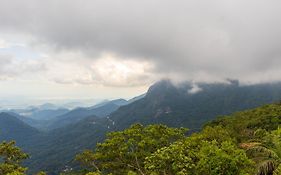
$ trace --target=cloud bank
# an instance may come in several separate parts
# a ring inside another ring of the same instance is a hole
[[[50,70],[56,70],[60,69],[62,73],[55,71],[48,72],[49,78],[59,83],[79,83],[86,84],[99,83],[109,86],[134,86],[146,84],[159,78],[167,77],[177,79],[197,81],[221,81],[227,78],[238,79],[246,83],[281,81],[281,20],[280,1],[274,0],[270,1],[266,0],[215,0],[211,1],[199,0],[191,0],[187,1],[179,0],[144,0],[140,1],[124,0],[86,0],[82,1],[54,0],[43,1],[33,0],[13,0],[7,1],[1,0],[0,13],[0,31],[9,35],[25,35],[29,45],[47,51],[50,55],[45,62]],[[114,55],[109,60],[105,55]],[[1,58],[3,63],[9,61]],[[69,53],[76,53],[69,57]]]
[[[45,64],[39,61],[29,60],[19,60],[14,57],[11,55],[1,55],[0,53],[0,80],[5,80],[12,79],[16,77],[22,76],[23,72],[25,74],[30,74],[39,73],[46,70],[47,69]]]

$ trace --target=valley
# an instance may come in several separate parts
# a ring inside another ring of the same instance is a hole
[[[92,107],[84,108],[78,108],[70,110],[58,109],[52,109],[36,110],[33,115],[27,116],[21,116],[17,110],[3,112],[0,116],[1,125],[0,140],[17,140],[17,145],[32,156],[25,163],[29,168],[30,173],[37,172],[41,169],[51,175],[56,175],[63,171],[68,167],[76,168],[77,164],[73,159],[77,153],[79,153],[86,149],[93,149],[97,143],[102,142],[105,138],[106,133],[114,131],[119,131],[124,129],[135,123],[140,123],[145,125],[154,124],[164,124],[170,127],[182,127],[189,128],[191,133],[200,131],[203,126],[208,122],[213,120],[219,116],[227,115],[239,111],[254,108],[263,105],[278,102],[281,98],[281,84],[262,84],[243,86],[235,82],[212,84],[200,84],[201,91],[194,93],[189,93],[189,91],[194,86],[187,82],[179,85],[175,85],[168,80],[163,80],[152,85],[147,92],[145,96],[143,95],[132,102],[120,99],[106,102]],[[40,113],[43,114],[36,118]]]

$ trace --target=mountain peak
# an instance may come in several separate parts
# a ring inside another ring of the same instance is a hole
[[[147,95],[149,95],[153,93],[160,93],[166,91],[170,89],[176,89],[176,88],[171,81],[172,80],[166,79],[164,80],[162,80],[157,82],[151,86],[150,87],[147,92]]]

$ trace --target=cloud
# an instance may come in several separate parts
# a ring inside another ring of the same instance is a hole
[[[0,39],[0,49],[4,49],[9,47],[11,45],[4,40],[5,39]]]
[[[152,65],[148,63],[143,61],[125,60],[109,54],[103,55],[98,59],[92,60],[93,59],[81,58],[78,53],[73,55],[67,55],[68,60],[73,60],[69,63],[66,63],[64,59],[57,59],[48,65],[48,77],[50,77],[50,80],[62,84],[72,84],[95,85],[101,85],[115,87],[128,87],[141,86],[145,85],[150,84],[156,79],[154,74],[151,73]],[[65,56],[60,55],[60,57],[64,58]],[[78,56],[80,59],[76,59]]]
[[[105,58],[100,59],[94,62],[92,66],[91,67],[92,75],[92,79],[102,84],[110,86],[138,86],[150,84],[153,80],[154,76],[150,70],[154,67],[148,63],[144,62],[140,62],[129,60],[124,60],[112,57],[113,56],[105,56]]]
[[[202,91],[202,87],[201,89],[197,84],[193,84],[191,89],[188,90],[188,94],[195,94]]]
[[[42,71],[46,71],[47,68],[46,68],[45,64],[40,61],[36,60],[30,60],[26,59],[24,60],[20,60],[11,55],[6,55],[0,54],[0,80],[5,80],[17,78],[25,75],[28,74],[32,73],[32,74],[41,72]]]
[[[68,64],[74,64],[78,62],[93,63],[99,63],[98,67],[79,65],[84,70],[65,71],[73,75],[69,78],[54,77],[57,82],[66,83],[73,82],[85,84],[98,82],[108,85],[136,85],[145,83],[148,78],[167,77],[197,81],[219,81],[229,77],[247,82],[280,81],[281,77],[281,20],[280,1],[252,0],[245,1],[241,0],[216,0],[212,1],[198,0],[183,1],[179,0],[144,0],[140,1],[124,0],[87,0],[83,1],[51,0],[47,1],[29,0],[23,1],[19,0],[1,1],[0,14],[0,30],[3,32],[29,35],[32,39],[31,45],[48,47],[58,54],[62,52],[74,52],[81,53],[81,57],[74,59],[64,57],[66,70]],[[153,65],[148,71],[141,72],[144,68],[136,69],[136,73],[130,72],[130,76],[123,76],[124,71],[129,67],[129,62]],[[121,64],[122,70],[99,59],[105,54],[113,53]],[[50,62],[55,61],[54,58],[49,58]],[[113,77],[118,74],[118,78]]]

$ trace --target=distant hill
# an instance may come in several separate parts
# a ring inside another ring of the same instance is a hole
[[[56,106],[52,104],[47,103],[39,106],[31,106],[27,108],[19,109],[11,109],[7,110],[3,109],[2,111],[5,112],[9,112],[16,113],[22,116],[23,116],[37,120],[50,120],[60,115],[62,115],[68,112],[69,112],[69,110],[65,108],[61,108]]]
[[[0,113],[0,141],[4,141],[5,140],[7,141],[16,140],[18,144],[19,145],[23,146],[21,145],[29,144],[29,142],[32,142],[34,138],[38,136],[40,133],[37,129],[33,128],[22,121],[15,116],[12,115],[7,113]]]
[[[53,110],[61,108],[56,105],[51,103],[45,103],[36,107],[37,108],[43,110]]]
[[[124,99],[115,99],[117,100],[105,101],[103,102],[91,107],[85,108],[77,108],[73,110],[72,110],[65,114],[60,116],[58,116],[47,125],[49,125],[48,128],[51,129],[61,128],[62,127],[67,126],[67,125],[76,123],[90,116],[94,116],[101,117],[101,118],[109,116],[112,112],[116,111],[120,106],[124,106],[130,103],[130,102]]]
[[[92,116],[86,118],[82,120],[77,123],[66,126],[49,132],[47,136],[42,138],[37,142],[33,144],[29,151],[30,154],[33,155],[30,160],[27,161],[28,166],[31,167],[31,172],[33,173],[42,170],[46,171],[50,175],[56,175],[63,170],[67,164],[74,164],[73,159],[78,152],[81,152],[85,149],[89,149],[94,148],[96,144],[104,139],[106,132],[110,131],[113,125],[112,121],[107,118],[101,118]]]
[[[27,115],[25,116],[36,120],[51,120],[58,116],[66,114],[66,113],[70,111],[69,110],[64,108],[60,108],[56,109],[37,109],[33,111],[30,115]]]
[[[5,110],[3,109],[2,111],[10,114],[15,116],[22,121],[27,124],[31,126],[40,130],[48,130],[48,126],[50,122],[58,116],[66,114],[69,110],[64,108],[50,109],[48,109],[48,106],[52,108],[52,107],[46,104],[47,105],[35,107],[29,107],[25,109],[15,109]]]

